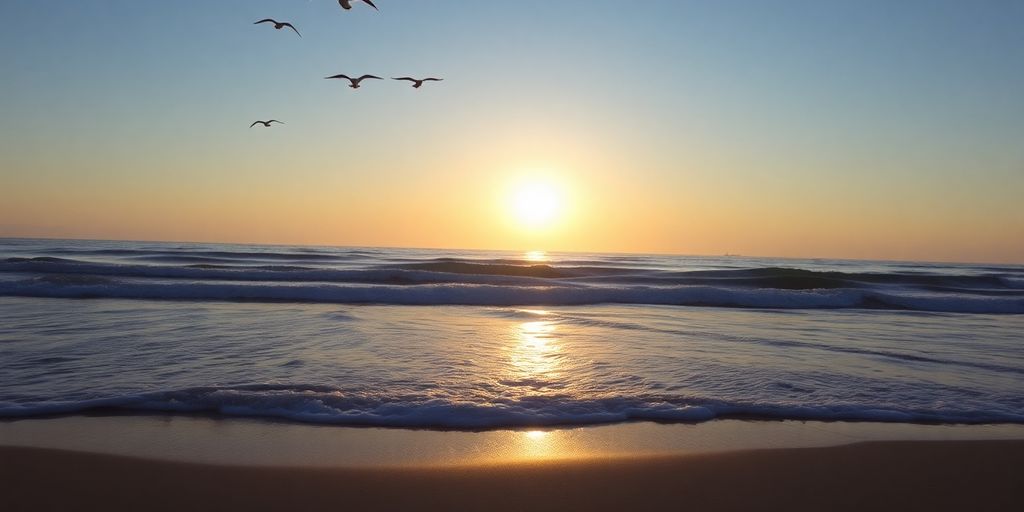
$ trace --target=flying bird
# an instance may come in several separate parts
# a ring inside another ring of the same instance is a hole
[[[350,81],[350,87],[354,89],[360,88],[360,82],[365,79],[383,79],[377,76],[367,74],[362,76],[358,78],[352,78],[343,74],[339,74],[333,76],[325,77],[325,79],[346,79]]]
[[[412,87],[417,89],[421,87],[425,82],[430,81],[443,81],[443,79],[430,77],[430,78],[417,79],[410,77],[402,77],[398,78],[392,78],[393,80],[408,81],[412,82]]]
[[[339,4],[343,9],[348,10],[352,9],[352,5],[353,1],[361,1],[369,5],[376,10],[380,11],[374,4],[371,0],[339,0]]]
[[[286,22],[279,22],[273,19],[268,18],[256,22],[253,24],[273,23],[275,29],[279,30],[285,27],[291,28],[295,33],[301,37],[301,35],[297,29],[290,23]]]
[[[250,129],[258,124],[262,124],[267,128],[271,127],[271,123],[273,123],[286,124],[282,122],[274,119],[272,119],[268,121],[260,121],[258,120],[254,122],[250,125]]]

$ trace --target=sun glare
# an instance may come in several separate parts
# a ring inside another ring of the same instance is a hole
[[[559,191],[549,183],[541,181],[530,181],[519,184],[513,191],[511,198],[511,206],[512,214],[520,225],[528,228],[535,229],[547,227],[556,220],[560,212],[562,203]]]
[[[524,256],[527,261],[534,262],[540,262],[547,261],[547,255],[545,251],[527,251]]]

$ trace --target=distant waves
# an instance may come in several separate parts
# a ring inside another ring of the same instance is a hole
[[[58,414],[179,412],[254,417],[340,425],[474,429],[591,424],[630,421],[696,422],[722,418],[977,423],[1024,423],[1022,333],[1024,329],[1024,266],[607,254],[521,254],[505,252],[0,239],[0,419]]]
[[[961,313],[1024,314],[1024,271],[1016,267],[878,265],[837,262],[831,266],[815,261],[805,266],[794,260],[741,260],[592,255],[569,255],[541,263],[493,255],[447,255],[444,251],[362,250],[229,250],[221,246],[189,248],[16,247],[0,253],[0,296],[133,299],[281,301],[418,305],[553,305],[632,304],[761,308],[770,309],[870,308]]]

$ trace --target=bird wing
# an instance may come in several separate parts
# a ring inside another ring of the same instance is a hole
[[[325,79],[343,79],[352,80],[352,78],[351,78],[346,75],[342,74],[338,74],[333,76],[325,77]]]
[[[255,126],[255,125],[260,123],[263,121],[256,121],[252,123],[249,128],[251,128]]]
[[[439,78],[434,78],[430,77],[432,78],[425,78],[421,80],[423,81],[443,81],[443,79]]]
[[[366,74],[357,79],[359,80],[370,79],[381,79],[383,78],[373,75]]]
[[[399,77],[397,78],[391,78],[394,80],[403,80],[407,81],[416,82],[417,80],[413,78],[409,77]]]
[[[269,19],[264,19],[256,22],[253,24],[258,24],[270,22],[271,23],[277,23],[275,20],[271,19],[267,18]]]
[[[270,123],[275,123],[275,122],[279,124],[286,124],[282,122],[275,119],[272,119],[267,122],[268,127]]]
[[[301,37],[301,35],[297,29],[290,23],[283,23],[282,25],[290,28],[294,31],[295,31],[298,36]]]
[[[379,10],[375,4],[370,0],[362,0],[366,3],[375,9],[379,11]]]

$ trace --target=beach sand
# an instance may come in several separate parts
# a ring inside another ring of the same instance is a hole
[[[1024,441],[949,441],[945,442],[869,442],[834,447],[761,450],[675,456],[607,458],[461,466],[374,468],[220,466],[24,447],[0,448],[0,492],[5,510],[486,510],[726,510],[1024,510]]]
[[[718,420],[693,424],[632,423],[539,430],[450,431],[343,427],[236,418],[178,415],[90,415],[0,421],[0,510],[490,510],[815,510],[1024,510],[1024,425],[931,425],[888,423]]]

